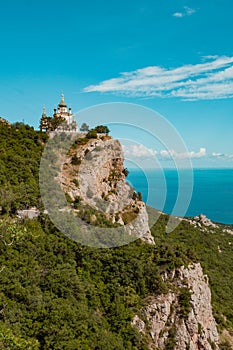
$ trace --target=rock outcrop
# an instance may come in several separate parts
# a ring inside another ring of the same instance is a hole
[[[91,214],[89,218],[91,224],[95,222],[100,211],[112,224],[121,225],[129,235],[135,235],[150,244],[154,244],[154,240],[150,232],[147,213],[145,205],[135,191],[126,181],[127,172],[124,168],[124,159],[123,152],[120,142],[108,136],[100,135],[95,139],[87,140],[84,136],[80,136],[76,145],[70,150],[59,175],[59,180],[65,193],[70,197],[71,203],[71,209],[79,215],[87,208]],[[211,304],[211,295],[207,276],[204,275],[200,264],[194,264],[187,267],[182,267],[172,272],[165,272],[162,277],[168,288],[168,293],[159,295],[155,293],[144,300],[144,305],[140,312],[133,317],[132,325],[138,329],[144,339],[144,343],[152,350],[219,350],[218,341],[218,334],[215,320],[213,316]],[[204,226],[213,228],[215,224],[211,223],[204,215],[193,220],[197,226]],[[84,215],[82,219],[86,220]]]
[[[63,167],[59,179],[63,189],[74,202],[78,197],[82,204],[102,213],[113,223],[124,225],[126,232],[130,235],[135,235],[150,244],[154,244],[154,239],[150,232],[148,221],[148,217],[145,204],[138,197],[135,191],[126,181],[127,170],[124,167],[124,157],[122,147],[119,141],[113,139],[109,136],[98,135],[98,139],[92,139],[83,144],[81,142],[69,152],[69,157]]]
[[[208,278],[204,275],[200,264],[194,264],[186,268],[182,267],[169,275],[164,276],[164,279],[171,282],[171,290],[166,294],[151,297],[146,301],[146,305],[141,311],[141,315],[135,315],[133,321],[133,325],[143,334],[150,338],[148,344],[150,349],[156,349],[163,350],[167,349],[182,350],[218,350],[218,334],[215,320],[212,313],[211,300],[211,293],[208,284]]]

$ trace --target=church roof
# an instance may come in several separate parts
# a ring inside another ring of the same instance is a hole
[[[44,106],[43,110],[42,117],[47,117],[46,112],[46,108]]]
[[[67,107],[67,105],[64,100],[64,94],[62,94],[62,98],[58,106],[61,107]]]

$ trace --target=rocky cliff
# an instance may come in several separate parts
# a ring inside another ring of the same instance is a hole
[[[218,334],[215,320],[212,313],[211,300],[211,293],[208,284],[208,277],[204,275],[200,264],[193,264],[186,268],[182,267],[171,274],[164,275],[164,279],[170,282],[170,291],[166,294],[152,296],[145,301],[145,305],[141,311],[141,315],[135,315],[132,324],[143,334],[149,336],[148,344],[150,349],[199,350],[218,350]]]
[[[63,189],[69,196],[73,202],[78,201],[82,203],[82,207],[86,206],[104,214],[109,221],[124,226],[126,231],[130,235],[135,235],[150,244],[154,244],[154,240],[150,232],[148,221],[148,216],[144,202],[138,197],[135,191],[126,181],[127,171],[124,167],[124,157],[122,147],[119,141],[113,139],[109,136],[98,135],[97,139],[86,140],[83,134],[76,145],[71,149],[61,172],[59,180],[62,185]],[[92,223],[95,224],[95,215],[92,215]]]
[[[86,140],[81,138],[70,151],[61,172],[60,179],[63,189],[69,196],[74,205],[74,209],[79,213],[81,208],[74,203],[82,203],[81,207],[91,208],[98,212],[104,213],[110,222],[125,226],[127,233],[135,234],[147,243],[155,244],[149,228],[148,217],[145,205],[140,199],[133,188],[126,181],[127,172],[124,166],[124,157],[120,142],[108,136],[99,135],[97,139]],[[163,273],[163,279],[169,288],[167,294],[153,295],[146,299],[140,313],[134,316],[132,324],[144,337],[150,349],[166,350],[170,349],[179,350],[218,350],[218,334],[215,320],[212,313],[210,289],[208,283],[208,278],[204,275],[200,264],[194,264],[187,267],[182,267],[172,272]],[[96,214],[92,214],[90,221],[95,224]]]

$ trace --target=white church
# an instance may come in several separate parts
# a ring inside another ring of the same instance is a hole
[[[77,132],[78,128],[75,115],[73,115],[71,107],[69,109],[64,99],[64,95],[63,92],[61,96],[61,100],[59,103],[57,108],[54,108],[53,118],[49,116],[46,115],[46,111],[44,107],[43,111],[40,124],[40,130],[48,132],[53,130],[60,126],[62,120],[63,121],[60,129],[65,128],[69,131]]]

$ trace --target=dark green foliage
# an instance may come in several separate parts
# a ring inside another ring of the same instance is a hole
[[[137,197],[139,201],[142,201],[142,193],[140,192],[138,192]]]
[[[186,288],[180,288],[179,295],[178,300],[179,298],[180,314],[182,318],[186,318],[188,315],[190,311],[191,307],[190,300],[191,302],[191,292]]]
[[[50,132],[55,130],[59,127],[62,126],[63,130],[64,130],[68,129],[68,125],[65,119],[66,118],[59,117],[55,117],[47,116],[43,115],[40,121],[40,129],[41,133],[43,131]],[[73,125],[74,127],[76,126],[74,125]]]
[[[0,323],[0,347],[1,349],[14,350],[39,350],[39,342],[33,338],[29,339],[23,339],[23,338],[19,336],[14,334],[13,330],[7,327],[7,325],[1,322]]]
[[[89,130],[89,126],[85,123],[83,123],[80,128],[80,131],[84,132],[88,132]]]
[[[74,165],[80,165],[81,164],[81,160],[79,156],[78,158],[76,154],[74,154],[71,159],[71,164]]]
[[[80,246],[67,238],[57,231],[46,217],[42,217],[40,224],[37,220],[27,221],[23,224],[0,224],[0,233],[4,233],[9,243],[14,238],[14,244],[7,246],[0,239],[0,266],[5,266],[0,275],[1,280],[0,289],[1,300],[0,305],[0,322],[6,322],[7,327],[14,337],[32,342],[37,340],[40,344],[40,349],[97,349],[146,349],[141,336],[131,326],[132,316],[139,310],[142,298],[153,293],[167,292],[166,286],[160,276],[160,261],[158,249],[138,241],[121,248],[99,250]]]
[[[229,341],[225,340],[219,344],[219,346],[220,350],[232,350],[232,346]]]
[[[69,194],[67,193],[65,193],[66,200],[68,204],[71,204],[73,201]]]
[[[174,325],[169,331],[168,336],[168,338],[165,346],[165,350],[173,350],[176,344],[176,329]]]
[[[14,124],[10,126],[0,122],[0,204],[3,208],[3,213],[14,213],[17,209],[40,205],[38,180],[40,159],[43,149],[44,144],[47,140],[47,135],[34,130],[32,127],[19,123]]]
[[[86,135],[86,138],[89,139],[93,139],[97,138],[97,131],[95,129],[91,129]]]
[[[81,197],[77,196],[74,201],[73,204],[74,208],[77,209],[78,209],[81,203]]]
[[[130,171],[126,168],[124,168],[123,171],[122,171],[126,178],[128,176],[129,172]]]
[[[94,130],[96,130],[97,134],[98,133],[108,134],[110,131],[108,127],[103,125],[98,125],[100,126],[96,126]]]
[[[203,331],[202,325],[199,323],[198,324],[198,334],[201,335]]]
[[[77,145],[82,145],[86,144],[89,140],[89,139],[85,137],[81,137],[77,139],[76,139],[72,148],[76,148]]]
[[[79,187],[79,183],[78,179],[75,178],[71,181],[76,185],[74,186]]]
[[[137,213],[135,213],[135,211],[131,209],[132,210],[127,210],[123,212],[122,217],[124,224],[128,224],[132,221],[136,219],[137,215]]]
[[[147,350],[146,341],[131,325],[132,318],[140,309],[148,296],[169,292],[169,282],[164,282],[161,276],[164,271],[171,271],[183,265],[187,265],[192,261],[200,261],[210,280],[215,317],[221,329],[225,327],[233,330],[233,276],[232,272],[233,258],[232,252],[233,237],[217,229],[202,231],[192,226],[187,222],[182,222],[174,232],[167,234],[165,229],[168,218],[163,214],[151,230],[155,240],[156,246],[144,244],[138,240],[124,247],[108,249],[92,249],[73,242],[55,228],[46,215],[41,215],[39,219],[21,222],[7,215],[2,216],[0,222],[0,348],[4,350],[136,350]],[[31,127],[18,123],[12,126],[0,123],[0,204],[3,208],[3,213],[14,213],[15,209],[35,205],[40,206],[38,182],[38,171],[44,144],[47,139],[46,134],[34,131]],[[67,196],[68,201],[77,209],[77,214],[83,221],[102,227],[117,226],[106,219],[104,214],[82,204],[78,196],[74,201]],[[185,288],[178,288],[181,317],[186,317],[190,307],[190,292]],[[174,349],[175,337],[175,328],[170,328],[166,350]],[[53,165],[52,172],[57,173],[56,156],[53,152],[47,152],[46,160]],[[87,143],[89,139],[96,135],[96,130],[91,130],[88,138],[79,138],[74,144],[79,145]],[[226,350],[232,347],[224,340],[219,349]],[[132,219],[135,213],[136,208],[127,215],[126,221]],[[65,134],[55,136],[65,143],[66,139]],[[112,181],[117,180],[119,175],[113,171]],[[51,196],[56,195],[54,187],[51,191]],[[142,200],[139,192],[136,199]],[[152,216],[157,214],[150,209]]]
[[[232,297],[233,283],[233,274],[232,270],[233,262],[233,256],[232,252],[233,242],[233,236],[223,232],[221,229],[216,229],[208,228],[203,232],[199,229],[194,227],[188,222],[183,221],[172,233],[166,234],[165,229],[168,218],[169,216],[163,215],[152,229],[152,234],[154,235],[156,244],[161,245],[161,250],[165,243],[169,250],[173,245],[173,252],[175,244],[179,249],[179,254],[181,254],[181,260],[184,260],[183,253],[189,259],[195,262],[200,261],[205,273],[209,278],[209,282],[212,294],[212,303],[215,317],[220,329],[227,328],[233,331],[233,301]],[[179,260],[178,255],[170,263],[170,268],[174,262]],[[219,246],[221,249],[221,254],[219,251]]]

